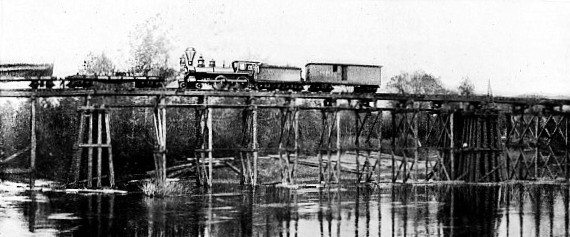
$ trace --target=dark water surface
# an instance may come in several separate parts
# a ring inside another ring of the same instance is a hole
[[[19,193],[5,192],[0,199],[0,236],[307,236],[311,237],[324,236],[569,236],[569,187],[562,185],[517,185],[499,186],[439,185],[435,186],[415,185],[345,187],[328,189],[308,188],[291,189],[271,187],[260,187],[255,190],[242,188],[238,185],[218,185],[209,193],[184,197],[166,198],[150,198],[137,194],[122,195],[80,194],[69,194],[53,192]]]

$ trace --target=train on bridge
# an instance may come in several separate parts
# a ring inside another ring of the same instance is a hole
[[[278,66],[252,61],[233,61],[229,67],[217,67],[216,62],[212,59],[207,64],[201,55],[194,64],[196,52],[194,48],[188,48],[180,58],[181,74],[179,82],[179,88],[196,89],[202,89],[205,85],[209,85],[215,90],[238,90],[245,89],[274,91],[272,90],[301,91],[306,89],[311,92],[331,92],[335,86],[352,87],[355,93],[375,93],[379,87],[381,82],[381,65],[365,65],[334,63],[308,63],[305,67],[305,77],[302,78],[302,68],[287,66]]]
[[[381,84],[381,65],[371,65],[336,63],[309,63],[305,65],[305,74],[303,78],[301,68],[290,66],[279,66],[253,61],[233,61],[227,68],[224,64],[220,68],[212,58],[207,64],[202,56],[195,60],[196,52],[195,48],[187,48],[180,59],[180,73],[176,78],[179,89],[196,90],[242,90],[265,91],[293,91],[330,92],[336,87],[352,88],[353,93],[375,93]],[[60,79],[52,77],[53,65],[44,65],[21,64],[0,66],[0,81],[30,81],[30,87],[36,89],[43,87],[50,89],[54,87],[56,81],[61,81],[62,87],[87,89],[92,88],[100,89],[123,88],[129,89],[138,88],[159,88],[164,86],[173,79],[157,73],[150,73],[139,74],[118,72],[113,75],[77,74]]]

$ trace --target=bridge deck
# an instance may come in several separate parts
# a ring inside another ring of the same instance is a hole
[[[432,102],[469,102],[473,103],[486,102],[491,102],[501,104],[526,105],[534,105],[557,106],[570,105],[570,99],[530,98],[526,97],[478,96],[440,95],[397,94],[391,93],[360,94],[350,93],[331,93],[297,92],[277,92],[255,91],[221,91],[165,89],[146,89],[124,90],[98,90],[70,89],[41,89],[37,90],[25,89],[0,90],[0,97],[35,97],[39,98],[54,97],[74,97],[91,96],[95,97],[118,96],[160,96],[201,97],[205,96],[210,97],[240,97],[261,98],[265,97],[282,98],[329,99],[335,100],[337,99],[401,101]]]

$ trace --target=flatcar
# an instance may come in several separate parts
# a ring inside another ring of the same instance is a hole
[[[67,76],[65,79],[68,88],[81,88],[88,89],[86,88],[107,89],[122,89],[145,88],[158,88],[163,86],[165,82],[165,78],[160,76],[131,75],[121,73],[117,73],[113,75],[77,75]]]
[[[0,81],[4,82],[8,82],[29,81],[31,88],[36,89],[40,87],[53,88],[54,83],[57,79],[52,76],[53,72],[54,64],[39,64],[19,63],[14,64],[0,64]]]

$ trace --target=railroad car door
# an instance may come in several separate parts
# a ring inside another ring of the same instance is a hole
[[[347,81],[348,77],[347,76],[347,67],[346,65],[342,65],[341,68],[341,81]]]

